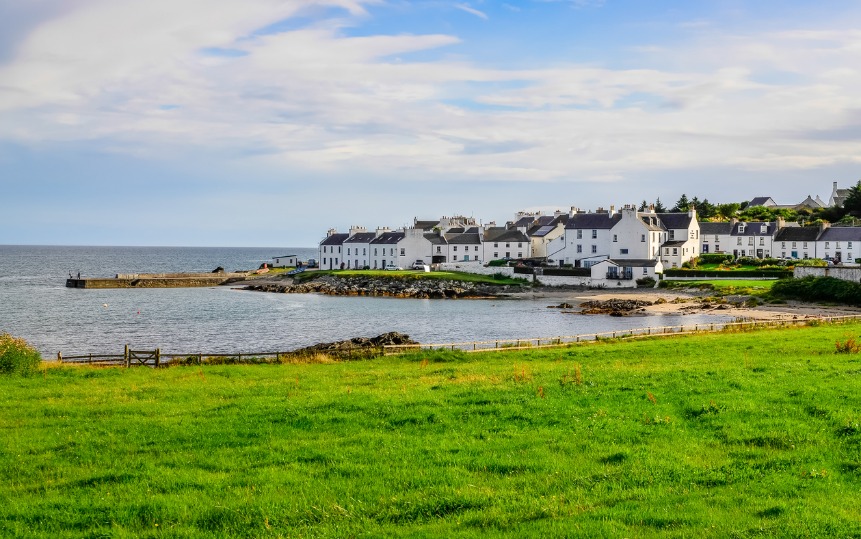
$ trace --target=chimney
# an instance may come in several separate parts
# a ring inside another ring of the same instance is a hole
[[[648,209],[649,213],[655,213],[655,208],[654,204],[649,204]]]
[[[615,207],[614,205],[610,205],[609,211],[609,215],[611,215],[611,216],[615,214]]]
[[[831,225],[827,222],[823,221],[820,224],[820,234],[826,230]]]
[[[378,237],[382,235],[383,233],[390,232],[390,229],[387,227],[377,227],[375,232],[375,236]]]
[[[360,233],[367,232],[366,228],[361,226],[355,225],[354,225],[350,227],[349,235],[352,236],[355,234]]]
[[[778,216],[776,219],[776,230],[780,230],[785,227],[785,221],[782,217]]]
[[[327,237],[331,237],[333,235],[337,233],[337,229],[333,228],[327,231]]]

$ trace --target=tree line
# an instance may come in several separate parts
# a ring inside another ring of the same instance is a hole
[[[673,206],[667,208],[658,197],[651,205],[644,199],[637,210],[645,211],[652,205],[656,213],[675,212],[687,212],[691,208],[695,209],[699,219],[707,221],[725,221],[733,218],[748,222],[763,222],[774,221],[778,218],[798,223],[804,226],[817,226],[822,222],[853,225],[858,224],[861,217],[861,179],[855,185],[849,188],[847,196],[841,206],[822,208],[775,208],[763,206],[749,206],[748,201],[712,204],[707,198],[700,199],[695,196],[690,198],[683,193]]]

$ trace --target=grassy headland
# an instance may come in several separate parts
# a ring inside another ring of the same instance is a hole
[[[50,368],[37,377],[0,377],[0,463],[0,534],[4,537],[351,537],[356,536],[501,537],[716,537],[777,536],[845,537],[861,535],[861,361],[855,341],[861,329],[855,324],[587,344],[569,348],[472,355],[438,352],[349,363],[120,369]]]

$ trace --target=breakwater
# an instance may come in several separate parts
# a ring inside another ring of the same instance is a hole
[[[426,299],[461,298],[490,298],[503,297],[507,294],[522,291],[522,287],[518,286],[481,284],[465,281],[441,279],[400,278],[348,277],[339,277],[331,275],[323,275],[312,280],[303,282],[287,281],[283,283],[271,283],[246,286],[246,290],[280,293],[304,294],[311,293],[340,296],[373,296]]]
[[[179,288],[216,286],[244,280],[248,273],[220,273],[172,273],[150,274],[118,274],[113,278],[70,278],[66,280],[66,287],[71,288],[98,289],[127,288]]]

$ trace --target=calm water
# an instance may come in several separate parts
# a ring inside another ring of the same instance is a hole
[[[0,246],[0,332],[25,338],[47,357],[88,353],[121,353],[125,344],[143,348],[160,347],[165,353],[285,351],[311,344],[396,331],[406,333],[420,342],[445,342],[558,336],[639,327],[687,324],[728,319],[698,315],[623,318],[567,315],[546,307],[553,302],[545,300],[431,300],[280,294],[241,291],[225,287],[177,289],[128,289],[90,290],[65,288],[65,280],[70,272],[85,277],[111,277],[118,273],[208,272],[221,265],[226,271],[254,269],[276,256],[295,253],[302,259],[316,256],[316,248],[191,248]]]

